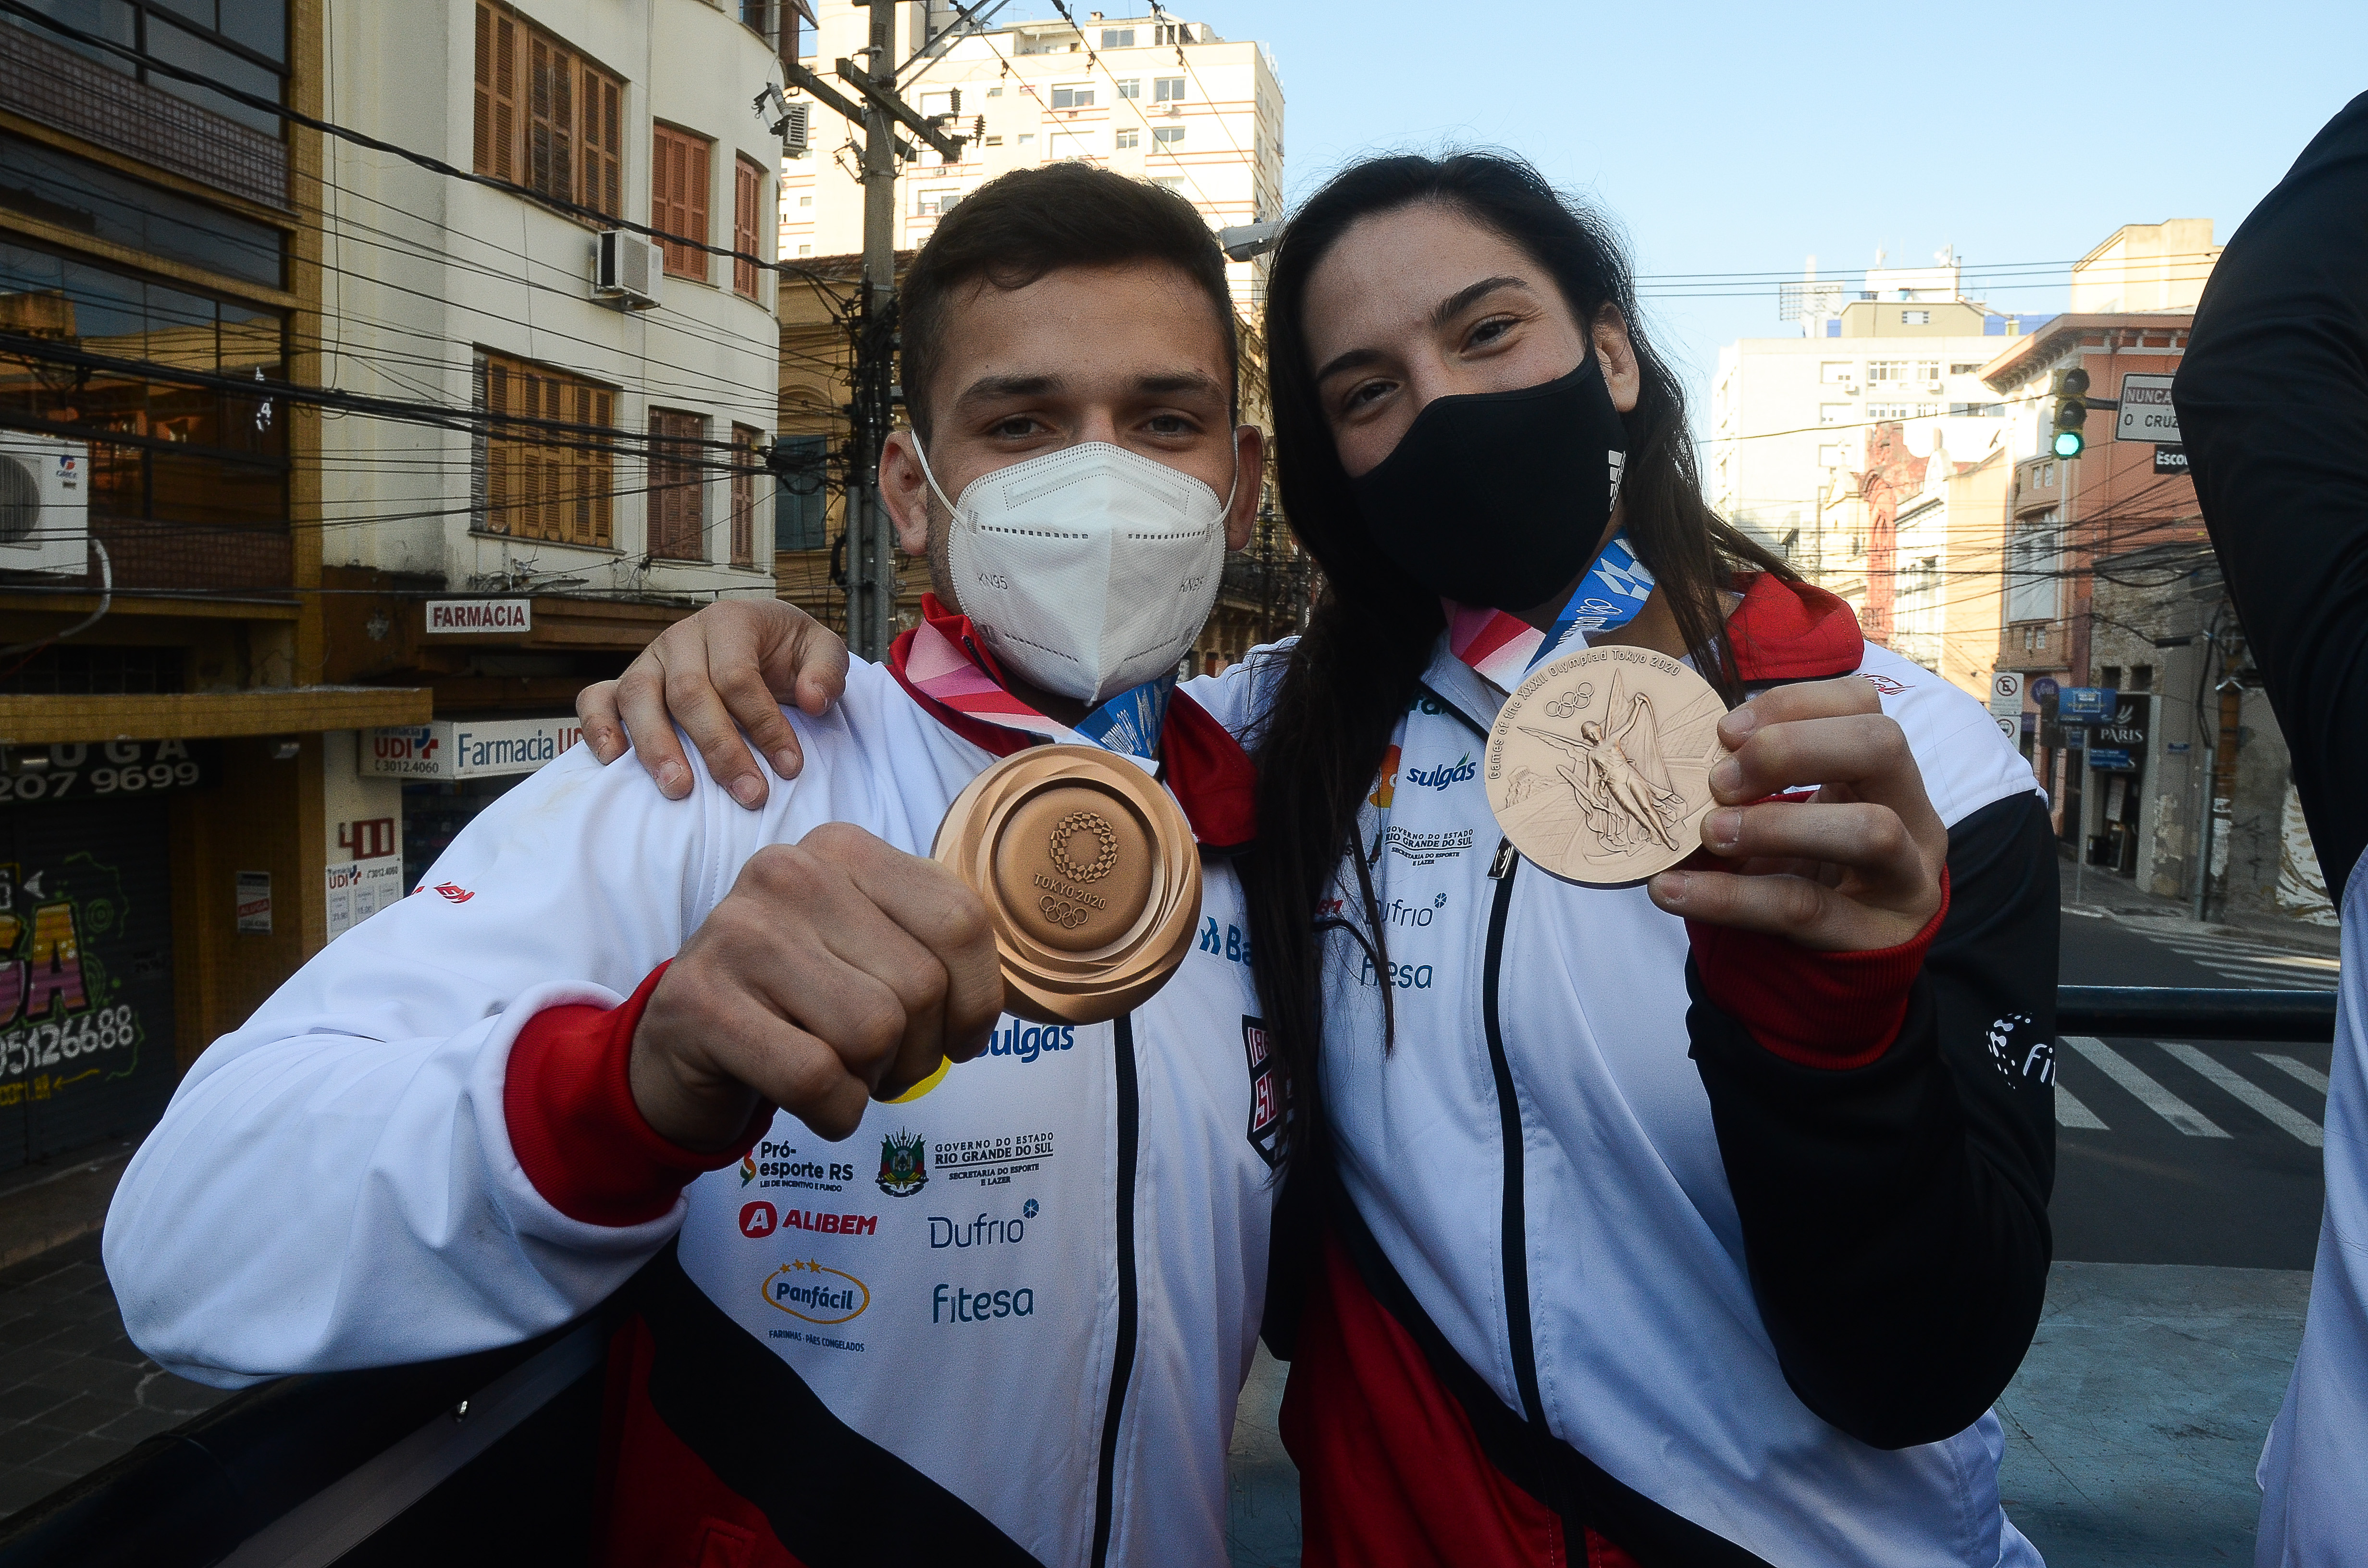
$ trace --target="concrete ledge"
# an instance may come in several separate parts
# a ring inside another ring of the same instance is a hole
[[[126,695],[0,696],[0,744],[17,745],[124,740],[196,739],[296,733],[427,722],[433,711],[431,688],[319,686],[213,692]]]

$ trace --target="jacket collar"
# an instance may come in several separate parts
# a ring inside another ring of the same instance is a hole
[[[1247,844],[1255,834],[1256,768],[1233,735],[1179,688],[1170,699],[1161,738],[1162,777],[1184,811],[1201,846],[1212,849],[1234,849]],[[905,672],[916,633],[907,631],[894,640],[888,661],[888,670],[915,701],[951,732],[997,756],[1010,756],[1036,743],[1033,736],[957,711],[917,689]],[[921,598],[923,618],[995,682],[1008,690],[1008,680],[977,635],[970,618],[951,612],[930,593]]]

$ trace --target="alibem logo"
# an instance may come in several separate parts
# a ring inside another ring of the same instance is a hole
[[[1428,769],[1407,768],[1405,777],[1407,783],[1442,790],[1454,783],[1471,780],[1476,777],[1476,767],[1467,753],[1454,765],[1438,764]]]
[[[933,1292],[932,1323],[981,1323],[995,1319],[1031,1316],[1036,1309],[1032,1288],[974,1291],[939,1282]]]
[[[882,1192],[894,1198],[906,1198],[916,1195],[926,1186],[928,1179],[927,1161],[924,1140],[918,1135],[901,1130],[884,1137],[877,1184]]]
[[[868,1286],[852,1275],[811,1260],[784,1263],[768,1275],[761,1287],[766,1301],[776,1309],[809,1324],[830,1325],[846,1323],[861,1314],[871,1303]]]

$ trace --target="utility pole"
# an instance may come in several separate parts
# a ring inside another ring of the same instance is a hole
[[[902,0],[853,0],[871,13],[863,64],[844,57],[834,61],[834,74],[855,89],[863,102],[851,101],[801,62],[783,61],[791,83],[862,130],[860,177],[864,191],[864,253],[851,400],[852,452],[846,494],[848,643],[856,655],[882,661],[896,632],[896,564],[894,526],[879,493],[879,461],[894,416],[896,335],[894,238],[898,163],[918,160],[920,148],[896,131],[899,123],[951,163],[960,160],[966,139],[947,134],[938,119],[924,118],[903,101],[894,89],[894,25]]]

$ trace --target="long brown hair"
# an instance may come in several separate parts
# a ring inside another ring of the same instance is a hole
[[[1358,813],[1444,625],[1439,600],[1371,545],[1319,399],[1304,318],[1309,278],[1345,231],[1360,219],[1425,202],[1452,207],[1515,245],[1553,276],[1583,330],[1608,303],[1624,318],[1641,377],[1637,406],[1622,417],[1629,441],[1622,489],[1626,535],[1654,576],[1697,664],[1734,698],[1736,687],[1721,644],[1722,592],[1738,568],[1792,575],[1782,562],[1713,514],[1703,500],[1679,383],[1645,336],[1623,247],[1602,218],[1562,196],[1531,166],[1509,156],[1468,153],[1440,158],[1406,155],[1374,158],[1336,175],[1292,220],[1270,272],[1266,316],[1280,496],[1295,536],[1322,569],[1324,585],[1250,745],[1259,765],[1258,839],[1242,867],[1266,1026],[1292,1080],[1301,1135],[1321,1126],[1315,1063],[1322,1032],[1323,951],[1328,931],[1347,930],[1382,977],[1388,974],[1383,925],[1357,835]],[[1344,864],[1354,868],[1360,907],[1356,920],[1320,913]],[[1395,1027],[1384,983],[1385,1028]]]

